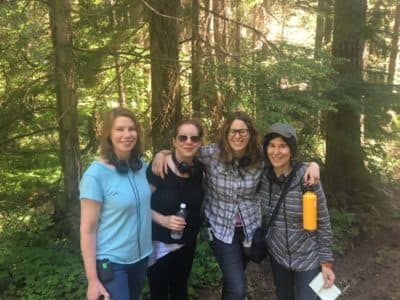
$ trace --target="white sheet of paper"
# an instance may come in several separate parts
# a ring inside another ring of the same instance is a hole
[[[321,271],[310,283],[309,285],[320,298],[322,300],[335,300],[341,293],[340,289],[335,285],[334,285],[330,288],[323,288],[323,277]]]

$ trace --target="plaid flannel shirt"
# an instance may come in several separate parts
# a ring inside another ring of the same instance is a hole
[[[201,147],[198,156],[200,161],[204,164],[206,176],[205,184],[206,190],[204,209],[205,216],[216,238],[226,243],[232,243],[235,229],[236,216],[239,212],[244,229],[245,239],[251,240],[255,230],[260,226],[261,220],[261,206],[256,195],[261,178],[262,171],[264,167],[263,159],[260,167],[252,168],[240,168],[236,160],[232,166],[226,166],[219,160],[219,148],[215,143]]]

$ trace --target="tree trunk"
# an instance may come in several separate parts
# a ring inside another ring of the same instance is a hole
[[[389,84],[393,84],[396,72],[397,61],[398,51],[399,36],[400,24],[400,4],[398,0],[397,3],[395,13],[395,22],[394,24],[392,38],[390,52],[389,64],[388,73],[388,82]]]
[[[333,21],[332,12],[333,8],[332,7],[332,0],[325,0],[325,6],[326,12],[325,10],[324,27],[324,40],[323,44],[326,45],[332,42],[332,25]]]
[[[324,10],[325,0],[318,0],[317,14],[316,27],[315,45],[315,49],[317,50],[321,49],[323,44],[324,30]]]
[[[199,34],[200,26],[199,15],[200,11],[199,4],[199,0],[192,0],[192,38],[191,43],[192,65],[192,76],[191,80],[192,100],[192,105],[193,117],[197,118],[201,118],[201,103],[200,92],[201,70],[201,51]]]
[[[359,89],[362,79],[364,41],[361,33],[365,25],[366,9],[366,1],[362,0],[336,0],[332,52],[335,57],[348,59],[345,63],[334,66],[339,74],[337,79],[339,92],[335,94],[342,94],[334,99],[337,103],[337,111],[327,113],[326,165],[327,181],[330,189],[336,193],[344,193],[349,195],[353,195],[358,191],[365,191],[368,184],[368,177],[363,161],[363,153],[360,140],[361,136],[360,131],[360,106],[361,106]]]
[[[241,48],[241,34],[240,32],[241,28],[239,23],[241,22],[241,17],[242,13],[240,7],[240,0],[237,0],[234,2],[236,15],[236,21],[239,22],[235,24],[234,33],[234,49],[233,47],[234,58],[235,62],[234,63],[235,67],[239,72],[240,68],[241,52],[240,46]],[[240,77],[236,75],[235,78],[235,91],[236,97],[240,94],[241,86],[241,82]],[[254,42],[253,43],[253,47],[255,46],[255,42]]]
[[[64,194],[61,200],[56,206],[55,216],[61,221],[59,228],[63,229],[64,233],[71,234],[73,239],[77,240],[79,229],[79,189],[80,169],[81,171],[77,115],[76,79],[73,55],[71,4],[69,0],[54,0],[49,2],[49,11],[52,39],[54,51],[55,69],[54,79],[56,86],[57,111],[59,126],[60,154],[60,159],[63,173],[64,187]],[[64,220],[66,223],[62,224]]]
[[[212,48],[210,56],[210,63],[212,70],[210,77],[212,82],[210,85],[210,92],[208,96],[209,101],[211,124],[211,128],[210,132],[216,132],[227,109],[227,105],[225,95],[220,90],[218,82],[220,78],[219,66],[222,66],[226,64],[226,57],[223,53],[226,49],[226,45],[224,31],[225,28],[224,21],[219,18],[218,15],[225,16],[224,6],[225,8],[225,1],[215,0],[210,0],[210,10],[216,14],[211,14],[211,20],[209,30],[209,41],[213,48]]]
[[[111,45],[113,54],[115,70],[117,86],[118,98],[118,102],[120,107],[126,106],[126,99],[125,88],[123,78],[123,74],[122,70],[120,57],[119,52],[121,47],[121,43],[120,38],[116,38],[113,45]],[[113,32],[117,32],[120,30],[116,15],[116,10],[115,5],[112,0],[106,2],[109,12],[109,28],[110,32],[115,31]],[[126,25],[128,18],[125,16],[121,16],[122,22]],[[128,6],[129,7],[129,4],[125,4]]]
[[[180,6],[180,0],[175,0],[163,1],[153,0],[148,2],[152,9],[148,9],[149,15],[150,46],[151,66],[152,108],[151,118],[152,120],[152,132],[153,150],[169,148],[174,126],[181,117],[181,106],[179,76],[179,71],[178,30],[178,10]]]

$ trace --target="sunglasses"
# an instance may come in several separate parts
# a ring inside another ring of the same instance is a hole
[[[182,135],[178,135],[177,138],[178,141],[181,142],[186,142],[189,138],[193,143],[197,143],[201,141],[201,137],[199,136],[192,136]]]

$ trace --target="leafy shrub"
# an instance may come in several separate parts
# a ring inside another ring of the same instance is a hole
[[[345,249],[346,249],[348,244],[353,238],[357,237],[360,233],[358,223],[356,218],[356,214],[351,212],[335,209],[330,209],[331,224],[332,228],[334,241],[333,245],[333,249],[335,253],[343,254]]]
[[[56,299],[84,299],[86,287],[81,259],[78,251],[72,247],[68,241],[57,240],[51,233],[52,221],[50,216],[37,208],[18,209],[2,219],[0,225],[0,287],[3,292],[0,297],[16,297],[29,300]]]
[[[218,285],[221,278],[221,272],[210,247],[208,243],[208,238],[207,233],[204,227],[200,233],[197,245],[192,271],[190,282],[190,286],[194,289],[202,288],[206,286],[213,286]]]

